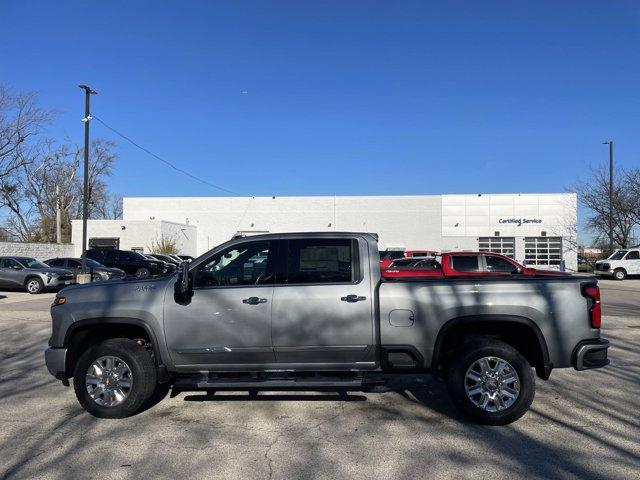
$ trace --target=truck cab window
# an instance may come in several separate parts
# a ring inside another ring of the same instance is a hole
[[[451,257],[451,268],[456,271],[465,272],[477,272],[480,270],[479,265],[479,256],[475,255],[455,255]]]
[[[356,262],[354,256],[356,242],[348,239],[310,239],[306,240],[290,240],[287,258],[287,284],[340,283],[350,283],[357,280],[354,273]]]
[[[254,285],[274,284],[275,276],[270,254],[269,242],[248,242],[213,255],[208,261],[197,268],[194,274],[194,288],[208,287]]]
[[[640,252],[638,251],[630,251],[627,255],[625,259],[628,260],[636,260],[640,259]]]
[[[485,255],[486,267],[488,272],[499,273],[513,273],[516,269],[516,267],[507,261],[499,257],[494,256],[490,255]]]

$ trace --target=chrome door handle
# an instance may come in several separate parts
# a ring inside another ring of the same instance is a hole
[[[366,300],[366,296],[360,296],[351,294],[343,297],[341,297],[341,301],[347,302],[349,303],[353,303]]]
[[[242,303],[252,305],[256,305],[262,303],[267,303],[267,299],[265,298],[254,297],[250,297],[245,299],[244,300],[243,298]]]

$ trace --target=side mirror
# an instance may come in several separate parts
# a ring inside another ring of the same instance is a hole
[[[188,302],[193,294],[193,291],[190,284],[189,271],[189,262],[182,262],[179,266],[179,271],[177,279],[175,286],[175,298],[178,303]]]
[[[519,267],[517,267],[513,270],[512,274],[521,274],[523,273],[523,269]]]

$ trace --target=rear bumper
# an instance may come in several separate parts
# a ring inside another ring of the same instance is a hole
[[[599,339],[596,341],[590,341],[579,344],[574,353],[573,360],[573,365],[576,370],[584,370],[603,367],[609,364],[610,362],[607,356],[609,345],[609,341],[605,339]]]
[[[48,370],[54,377],[60,380],[65,380],[68,378],[66,374],[66,362],[67,348],[57,348],[49,347],[45,352],[45,362]]]

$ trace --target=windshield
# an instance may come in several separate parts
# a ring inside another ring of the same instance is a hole
[[[614,260],[620,260],[626,255],[628,251],[626,250],[620,250],[618,251],[617,251],[610,256],[609,259]]]
[[[29,268],[50,268],[49,266],[33,258],[17,258],[16,260],[24,266],[24,267]]]
[[[86,265],[89,267],[95,268],[100,267],[104,267],[102,264],[94,260],[87,258],[86,261]]]

